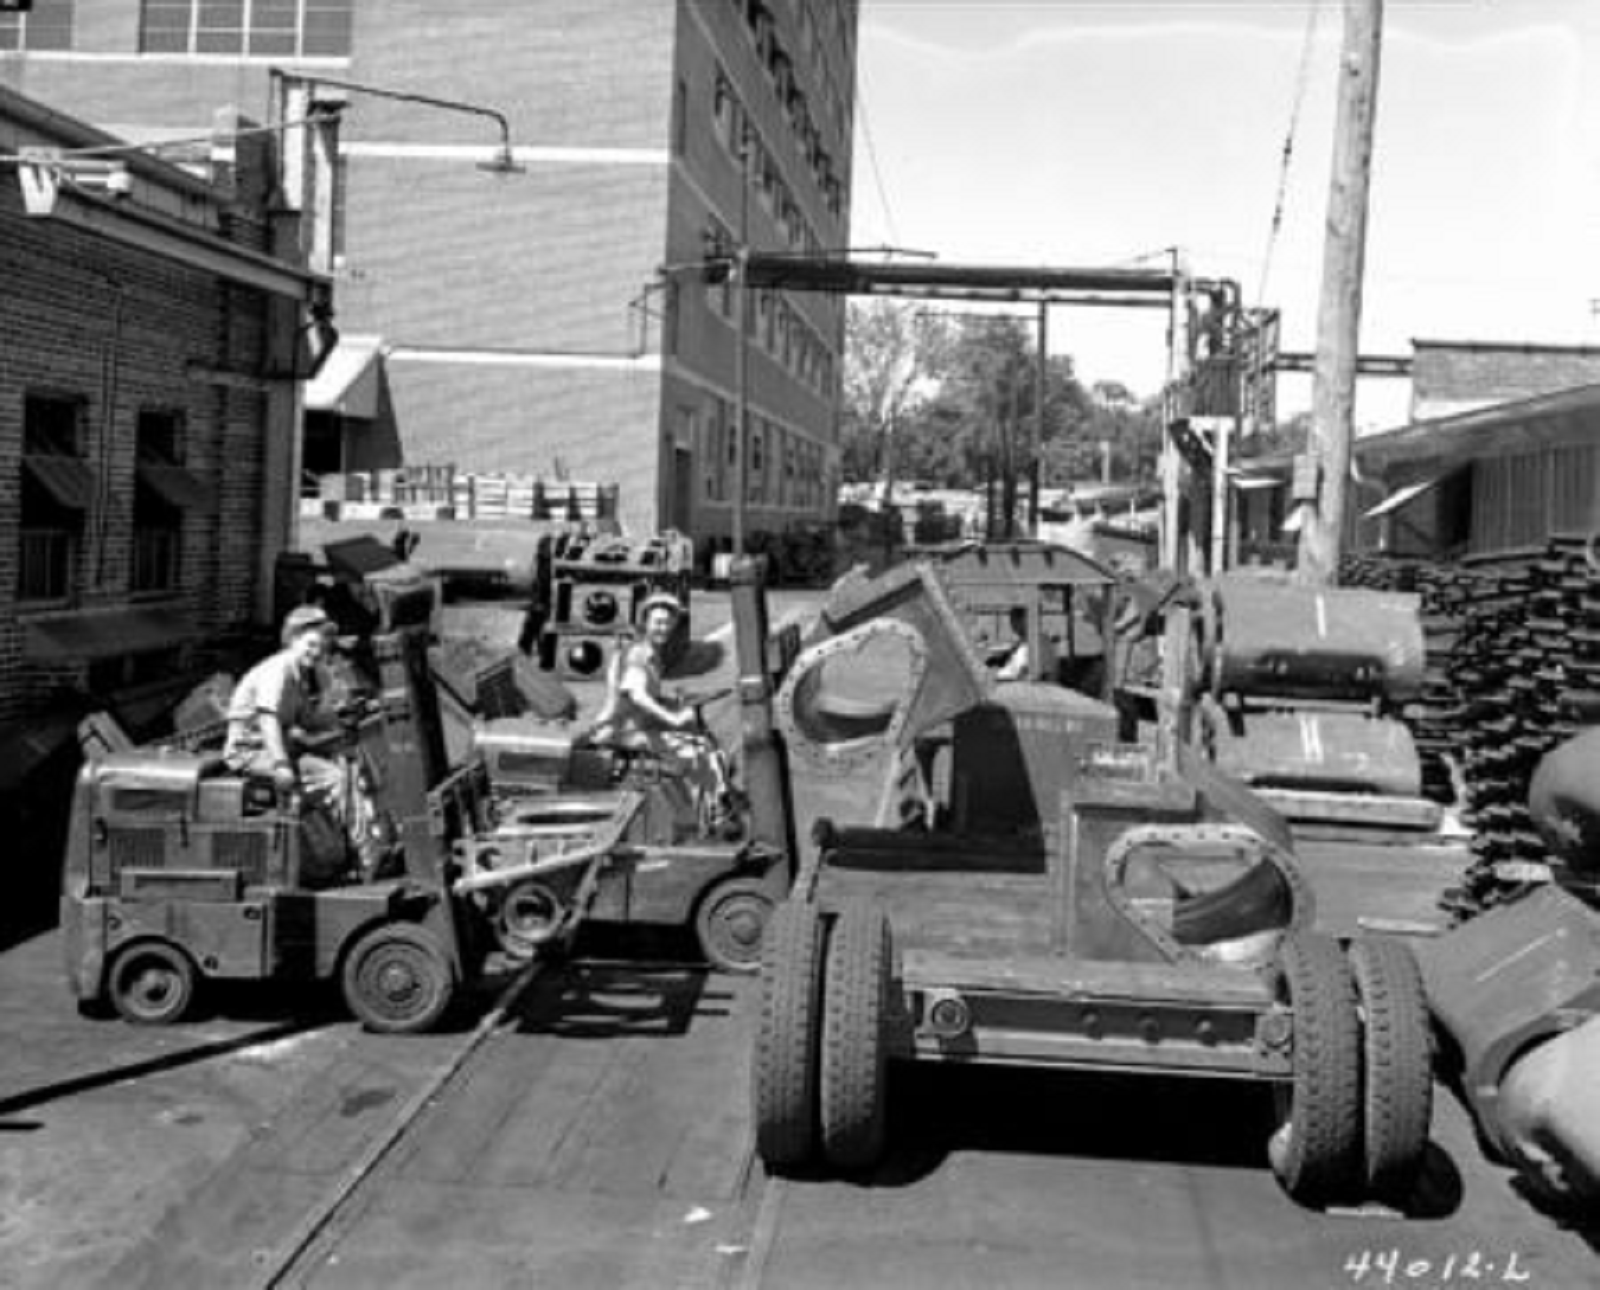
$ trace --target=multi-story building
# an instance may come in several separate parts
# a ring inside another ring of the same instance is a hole
[[[341,103],[333,197],[322,201],[347,359],[328,370],[365,386],[361,398],[327,379],[310,388],[305,459],[313,472],[424,463],[620,484],[623,522],[634,531],[673,526],[706,540],[730,530],[736,413],[744,389],[748,531],[832,514],[844,312],[840,297],[755,291],[749,301],[745,380],[738,379],[737,288],[703,281],[694,266],[740,239],[755,250],[811,255],[844,248],[848,229],[857,0],[459,0],[449,5],[390,0],[38,0],[29,14],[1,18],[0,81],[140,140],[203,134],[220,106],[268,118],[277,87],[300,84],[316,100]],[[503,114],[515,171],[484,169],[501,140],[495,122],[472,107]]]

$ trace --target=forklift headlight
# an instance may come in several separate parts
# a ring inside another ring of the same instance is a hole
[[[957,992],[949,990],[931,991],[926,998],[924,1008],[924,1030],[942,1039],[956,1038],[966,1032],[971,1027],[971,1015],[969,1007]]]

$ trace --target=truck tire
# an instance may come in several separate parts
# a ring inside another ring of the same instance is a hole
[[[1348,953],[1362,1017],[1364,1160],[1367,1196],[1399,1206],[1412,1194],[1422,1166],[1431,1128],[1433,1088],[1431,1030],[1421,971],[1408,945],[1391,938],[1367,935],[1352,942]]]
[[[826,958],[821,1066],[820,1116],[824,1154],[830,1163],[844,1171],[870,1169],[882,1155],[886,1136],[887,1080],[887,1020],[891,983],[891,950],[888,920],[878,907],[865,902],[846,905],[830,931]]]
[[[422,926],[406,923],[380,925],[363,934],[346,955],[341,978],[344,998],[352,1012],[366,1029],[381,1033],[417,1033],[431,1028],[446,1013],[455,993],[454,972],[436,936]]]
[[[1363,1143],[1361,1119],[1361,1037],[1356,1005],[1356,989],[1351,967],[1331,936],[1299,931],[1286,937],[1279,954],[1277,985],[1279,997],[1293,1008],[1292,1085],[1278,1094],[1279,1125],[1269,1142],[1269,1160],[1284,1190],[1299,1203],[1315,1208],[1352,1197],[1360,1180]]]
[[[117,952],[109,966],[107,978],[110,1001],[116,1012],[129,1022],[148,1025],[171,1024],[181,1019],[192,1007],[197,989],[196,969],[188,955],[174,945],[158,941],[141,941],[126,946]]]
[[[770,1171],[779,1171],[804,1165],[813,1155],[817,1144],[817,1107],[824,926],[816,904],[792,898],[780,905],[766,928],[761,963],[761,1001],[752,1066],[752,1088],[757,1152]]]
[[[701,897],[696,911],[695,928],[699,945],[706,960],[715,968],[729,973],[752,974],[760,969],[765,932],[772,919],[775,903],[769,884],[765,880],[749,877],[734,877],[715,882]]]

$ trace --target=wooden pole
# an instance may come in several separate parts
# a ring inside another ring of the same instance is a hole
[[[1038,349],[1035,372],[1035,414],[1033,420],[1029,459],[1029,536],[1039,537],[1040,515],[1040,498],[1042,482],[1042,447],[1045,437],[1045,420],[1048,385],[1048,302],[1042,298],[1038,303],[1037,326]]]
[[[1336,583],[1352,454],[1354,406],[1368,199],[1381,50],[1382,0],[1344,0],[1344,43],[1341,57],[1333,164],[1327,212],[1324,264],[1313,386],[1313,419],[1310,448],[1319,468],[1318,498],[1306,507],[1299,539],[1298,575],[1302,581],[1316,585]]]

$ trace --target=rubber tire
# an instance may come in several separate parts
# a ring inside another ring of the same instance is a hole
[[[880,908],[864,901],[845,906],[829,933],[824,980],[820,1105],[823,1154],[840,1171],[855,1172],[871,1168],[882,1156],[886,1139],[887,1105],[887,1017],[890,999],[892,952],[888,920]]]
[[[1347,960],[1332,937],[1312,932],[1297,932],[1286,937],[1280,949],[1278,990],[1294,1011],[1292,1086],[1282,1120],[1269,1145],[1269,1160],[1284,1190],[1299,1203],[1313,1208],[1350,1199],[1357,1192],[1362,1174],[1361,1071],[1362,1048],[1354,976]]]
[[[1368,935],[1354,940],[1348,951],[1362,1017],[1364,1157],[1366,1195],[1399,1206],[1413,1194],[1423,1164],[1430,1133],[1433,1106],[1432,1037],[1422,973],[1408,945],[1392,938]]]
[[[109,966],[106,979],[109,999],[117,1014],[133,1024],[162,1025],[176,1023],[192,1008],[197,992],[198,980],[193,961],[182,950],[166,942],[142,941],[124,947],[117,952]]]
[[[769,882],[749,877],[724,878],[711,885],[701,897],[696,910],[695,931],[702,954],[710,965],[719,970],[734,974],[753,974],[760,970],[766,929],[771,923],[776,905]],[[721,919],[728,912],[734,912],[738,922],[730,926]]]
[[[792,898],[779,905],[765,932],[761,964],[761,1003],[752,1061],[752,1096],[757,1152],[770,1171],[780,1171],[805,1165],[817,1149],[818,1090],[824,925],[816,904]]]
[[[378,926],[363,934],[347,953],[341,975],[342,993],[351,1011],[366,1029],[379,1033],[416,1033],[428,1030],[442,1018],[453,1000],[456,983],[454,973],[437,937],[425,928],[408,922]]]

